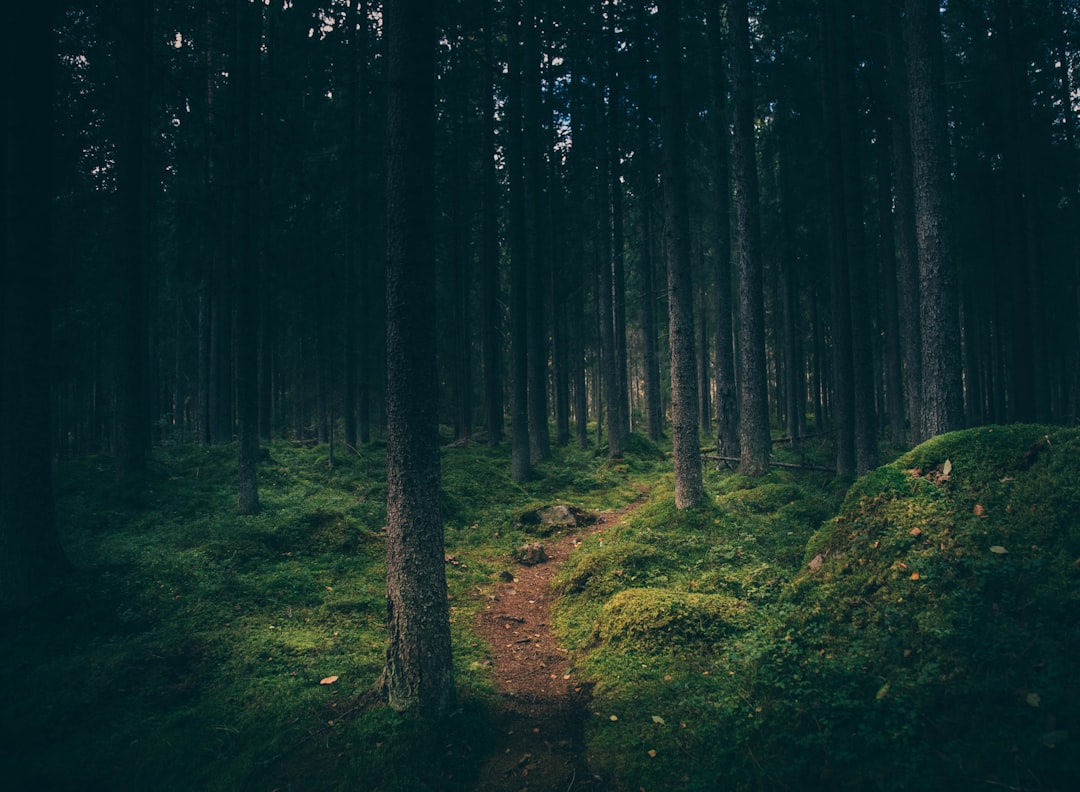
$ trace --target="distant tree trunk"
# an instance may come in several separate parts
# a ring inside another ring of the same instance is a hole
[[[724,64],[725,45],[719,3],[709,3],[708,8],[708,26],[710,38],[710,84],[712,88],[711,107],[715,119],[713,133],[715,144],[716,214],[715,267],[712,311],[714,324],[716,387],[717,441],[720,455],[739,456],[738,403],[736,390],[732,317],[732,292],[730,140],[727,92],[727,71]]]
[[[499,305],[500,291],[499,261],[498,194],[497,175],[495,165],[495,139],[494,130],[495,112],[492,82],[494,78],[495,62],[493,48],[495,16],[492,7],[492,0],[483,0],[483,95],[481,129],[481,240],[480,244],[481,294],[481,324],[484,388],[484,410],[488,444],[497,446],[503,439],[504,409],[502,376],[503,366],[502,351],[503,347],[501,310]]]
[[[599,309],[598,328],[605,428],[607,432],[609,458],[618,458],[623,455],[625,439],[622,430],[618,383],[618,356],[616,351],[615,330],[616,323],[613,278],[614,261],[613,242],[613,205],[612,192],[616,182],[610,171],[614,158],[609,150],[610,140],[602,131],[596,135],[596,161],[598,165],[597,186],[597,200],[599,211],[599,252],[596,258],[596,281]],[[610,123],[605,124],[603,87],[597,83],[593,105],[596,129],[610,131]],[[610,107],[608,113],[614,112]]]
[[[961,428],[963,424],[963,406],[959,315],[955,266],[952,253],[951,228],[948,205],[948,178],[949,170],[948,137],[938,3],[933,0],[905,0],[911,133],[917,234],[920,268],[920,322],[922,330],[922,435],[927,438]]]
[[[659,4],[661,28],[661,58],[660,71],[664,110],[662,121],[666,253],[668,261],[668,294],[672,403],[672,429],[675,481],[675,503],[679,510],[699,506],[704,497],[698,429],[698,402],[694,337],[693,299],[689,245],[689,224],[686,189],[685,119],[682,97],[680,0],[665,0]]]
[[[853,38],[851,0],[840,0],[836,5],[836,34],[835,38],[842,151],[845,233],[848,252],[848,268],[851,324],[852,385],[854,400],[854,418],[856,473],[864,474],[877,465],[877,435],[875,401],[876,396],[868,282],[868,266],[865,237],[858,118],[855,91],[855,64],[850,43]]]
[[[528,302],[528,277],[526,215],[522,123],[522,69],[521,20],[519,15],[515,28],[510,31],[510,60],[507,78],[508,89],[506,115],[507,133],[506,159],[510,193],[509,239],[511,264],[510,273],[511,374],[511,477],[517,484],[527,481],[531,473],[531,451],[529,413]]]
[[[54,511],[51,441],[51,300],[54,266],[50,245],[54,181],[51,175],[53,122],[56,2],[6,5],[0,30],[0,69],[6,77],[0,107],[0,147],[5,163],[2,184],[0,235],[0,434],[0,597],[0,613],[21,610],[36,601],[51,581],[68,569],[68,563],[60,545]]]
[[[798,449],[805,413],[805,369],[798,341],[799,309],[799,282],[789,229],[793,223],[788,219],[794,216],[794,202],[792,194],[790,156],[788,149],[781,143],[777,156],[777,191],[779,198],[780,240],[779,273],[779,304],[781,319],[779,346],[783,363],[783,398],[786,433],[790,447]]]
[[[261,19],[254,15],[261,14],[262,6],[253,5],[246,0],[235,0],[235,43],[233,71],[237,125],[234,135],[233,170],[235,179],[232,192],[234,207],[233,265],[236,273],[236,379],[239,447],[238,452],[238,513],[251,516],[259,511],[257,476],[259,449],[258,416],[259,412],[258,373],[258,248],[255,225],[255,215],[258,177],[254,133],[257,111],[255,103],[257,62],[261,40]]]
[[[657,288],[654,255],[653,211],[651,203],[641,208],[642,248],[640,264],[642,325],[641,325],[643,356],[646,426],[648,437],[655,443],[662,438],[664,425],[659,357],[657,346]]]
[[[148,404],[147,365],[148,358],[144,284],[148,263],[149,223],[147,177],[150,108],[148,73],[150,69],[151,5],[147,0],[131,0],[122,6],[124,13],[123,54],[124,125],[118,161],[118,186],[123,218],[121,226],[122,295],[123,303],[117,389],[118,405],[117,428],[118,432],[117,473],[123,480],[138,476],[145,471],[147,454],[150,445]]]
[[[708,323],[708,306],[707,302],[708,292],[704,285],[708,283],[708,279],[704,264],[704,256],[701,248],[700,233],[696,233],[693,238],[692,253],[696,272],[695,279],[701,284],[695,292],[696,301],[695,310],[695,338],[699,403],[699,426],[701,435],[710,436],[712,432],[711,381]]]
[[[343,299],[345,306],[345,322],[343,336],[344,389],[343,398],[344,439],[347,446],[356,448],[359,427],[358,394],[359,346],[364,343],[358,291],[367,287],[367,283],[358,284],[361,266],[360,239],[361,210],[360,203],[364,186],[361,182],[362,168],[361,161],[366,155],[361,147],[360,106],[367,98],[361,96],[360,73],[364,66],[364,40],[367,21],[365,0],[349,0],[346,18],[346,32],[350,55],[346,79],[347,102],[349,109],[346,136],[347,187],[346,208],[346,254]]]
[[[388,82],[387,131],[387,423],[387,591],[389,644],[383,682],[391,708],[437,718],[448,716],[456,704],[445,578],[438,431],[435,307],[434,204],[434,3],[430,0],[406,0],[385,5],[384,16]]]
[[[548,351],[545,289],[546,281],[546,260],[541,250],[544,245],[541,209],[543,202],[543,192],[541,92],[541,53],[539,29],[540,20],[535,0],[526,0],[524,7],[522,90],[524,177],[524,203],[526,246],[528,310],[527,314],[528,400],[530,451],[531,462],[535,463],[550,457],[550,437],[548,417]]]
[[[221,69],[228,67],[219,62],[218,26],[222,24],[220,9],[207,11],[205,33],[207,41],[203,76],[206,82],[207,119],[204,146],[204,209],[207,281],[206,303],[207,339],[207,404],[208,438],[211,443],[230,442],[233,437],[232,304],[231,297],[234,293],[229,256],[230,215],[231,209],[226,193],[227,185],[222,175],[223,155],[222,125],[218,120],[217,80]]]
[[[728,5],[730,38],[733,121],[733,179],[735,190],[736,261],[739,280],[739,335],[740,471],[749,475],[761,475],[768,469],[770,448],[764,317],[762,261],[761,257],[758,183],[755,149],[752,61],[750,52],[747,4],[744,0],[736,0]]]
[[[837,10],[834,3],[824,3],[821,10],[823,109],[825,132],[825,168],[828,250],[830,262],[830,280],[833,380],[831,405],[836,454],[836,468],[839,475],[852,475],[856,470],[854,365],[852,353],[851,284],[849,261],[848,231],[845,213],[843,131],[840,96],[840,67],[837,44]]]
[[[884,356],[885,412],[888,420],[890,441],[895,444],[903,444],[905,437],[905,415],[901,349],[898,285],[896,262],[896,246],[893,223],[892,175],[890,171],[891,151],[893,144],[891,126],[880,112],[876,119],[877,134],[876,157],[878,190],[877,199],[879,243],[882,327],[884,339]]]
[[[890,122],[892,134],[892,167],[894,175],[894,200],[893,231],[896,245],[901,313],[901,339],[905,393],[907,397],[908,439],[912,445],[922,441],[922,417],[921,334],[919,296],[918,255],[914,216],[913,170],[908,105],[908,87],[906,65],[899,14],[890,4],[885,4],[887,45],[887,53],[891,82],[889,95],[892,103]]]
[[[626,316],[626,285],[624,241],[622,149],[620,135],[624,118],[620,86],[621,77],[616,62],[619,50],[617,30],[619,5],[612,3],[608,5],[607,34],[609,100],[608,115],[608,152],[611,204],[611,250],[613,339],[615,359],[615,394],[614,403],[618,409],[618,420],[620,455],[625,445],[630,426]]]

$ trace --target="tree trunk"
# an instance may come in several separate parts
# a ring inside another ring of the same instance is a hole
[[[546,274],[541,210],[543,193],[541,93],[539,17],[534,0],[526,0],[524,10],[522,89],[524,180],[524,211],[528,309],[527,313],[528,401],[530,452],[531,464],[550,457],[550,438],[548,418],[548,351],[545,290]]]
[[[892,104],[890,123],[892,134],[892,167],[894,175],[894,199],[893,232],[896,244],[900,304],[902,316],[901,339],[905,392],[907,396],[908,438],[911,445],[922,441],[922,408],[921,339],[917,243],[915,231],[915,215],[906,62],[900,29],[900,16],[890,4],[885,4],[884,9],[886,15],[887,55],[891,80],[889,96]]]
[[[682,97],[680,0],[665,0],[659,4],[661,23],[661,58],[660,71],[664,110],[662,121],[663,155],[663,183],[665,210],[665,237],[668,266],[668,295],[672,404],[672,431],[675,477],[675,502],[678,509],[698,507],[704,498],[698,425],[698,408],[688,212],[686,188],[685,119]]]
[[[865,237],[859,131],[855,91],[855,64],[851,49],[851,42],[853,38],[851,0],[840,0],[836,5],[836,33],[835,40],[843,172],[844,215],[850,299],[852,380],[856,471],[861,476],[877,465],[876,397],[868,283],[869,279]]]
[[[389,647],[383,679],[389,704],[393,708],[441,719],[450,714],[456,701],[452,662],[444,558],[438,430],[435,310],[434,194],[434,3],[430,0],[389,3],[384,10],[388,85],[387,146],[387,590]]]
[[[511,262],[510,285],[511,362],[512,366],[511,399],[511,477],[517,484],[527,481],[531,473],[531,451],[529,413],[528,302],[528,279],[526,215],[523,150],[522,81],[522,46],[520,42],[521,17],[510,32],[510,60],[507,78],[508,89],[506,115],[507,133],[506,159],[510,193],[509,241]]]
[[[746,0],[736,0],[728,6],[730,37],[733,120],[733,179],[735,190],[735,256],[739,281],[739,334],[740,472],[749,475],[761,475],[768,470],[770,447],[764,317],[763,286],[760,233],[758,179],[756,168],[752,72],[747,5]]]
[[[952,253],[948,197],[949,151],[938,4],[932,0],[905,0],[911,135],[920,284],[920,321],[922,332],[922,435],[927,438],[961,428],[963,424],[962,382],[959,316],[955,265]]]
[[[147,373],[148,353],[144,286],[148,261],[149,223],[147,177],[150,104],[148,74],[150,68],[151,6],[147,0],[133,0],[123,5],[126,24],[122,44],[125,66],[123,70],[124,122],[117,167],[118,190],[122,212],[120,258],[122,265],[121,286],[122,312],[117,391],[118,404],[117,427],[118,434],[117,473],[123,479],[137,477],[145,471],[147,454],[150,444],[149,429]]]
[[[738,405],[735,376],[734,347],[732,320],[732,288],[730,138],[727,93],[727,71],[724,64],[726,48],[721,25],[720,4],[711,2],[708,6],[708,26],[710,37],[710,82],[712,89],[711,106],[715,119],[713,131],[715,149],[716,209],[716,227],[714,283],[712,308],[715,346],[717,439],[719,455],[739,456]]]
[[[495,62],[493,50],[495,16],[492,7],[492,0],[483,0],[483,93],[481,131],[481,240],[480,244],[481,294],[481,328],[484,386],[484,411],[488,445],[498,445],[503,439],[504,421],[502,339],[502,323],[500,307],[499,246],[497,175],[495,167],[495,144],[494,127],[495,111],[492,84],[495,73]]]
[[[840,68],[837,45],[837,11],[834,3],[824,3],[821,12],[823,110],[825,133],[825,167],[828,249],[830,264],[830,281],[833,379],[832,400],[832,422],[835,440],[837,473],[841,475],[852,475],[856,470],[855,440],[855,404],[852,347],[851,296],[850,289],[848,231],[845,218],[843,137],[839,88]]]
[[[612,191],[615,187],[615,177],[609,172],[615,157],[609,152],[611,123],[605,123],[604,90],[598,83],[592,99],[596,130],[603,130],[596,135],[597,189],[597,200],[599,212],[598,253],[595,257],[597,277],[596,281],[599,309],[598,328],[605,429],[607,434],[609,458],[621,458],[624,449],[618,381],[618,356],[616,351],[615,330],[616,321],[613,276],[614,267],[613,236],[613,204]],[[615,111],[608,108],[608,114]]]
[[[258,245],[255,233],[255,199],[259,192],[256,153],[253,136],[257,118],[255,99],[257,93],[256,70],[261,38],[261,6],[254,6],[246,0],[235,0],[235,42],[233,71],[237,125],[234,135],[233,165],[234,181],[232,193],[234,204],[233,264],[236,284],[236,380],[238,423],[238,512],[246,516],[259,512],[257,476],[259,449],[258,416],[259,411],[258,374]]]

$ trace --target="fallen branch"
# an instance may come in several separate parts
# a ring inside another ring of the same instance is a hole
[[[822,466],[788,463],[772,461],[768,465],[775,467],[798,470],[835,473],[835,469]],[[714,461],[740,463],[742,458],[738,457],[721,456],[708,454],[704,458]]]

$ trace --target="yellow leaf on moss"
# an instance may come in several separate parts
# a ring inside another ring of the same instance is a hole
[[[320,680],[320,685],[329,685],[335,683],[340,678],[334,674],[333,676],[329,676],[324,678]]]

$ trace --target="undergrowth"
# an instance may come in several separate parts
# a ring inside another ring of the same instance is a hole
[[[1080,431],[1040,427],[986,427],[936,438],[856,482],[840,503],[844,482],[775,470],[756,482],[731,474],[710,476],[708,503],[689,513],[675,512],[669,485],[654,489],[654,499],[611,535],[579,551],[559,577],[558,630],[575,653],[579,675],[597,680],[589,731],[589,763],[617,789],[970,789],[1003,786],[1011,789],[1070,790],[1080,774],[1075,744],[1080,706],[1076,683],[1080,645]]]
[[[1077,655],[1080,648],[1080,432],[1042,427],[989,427],[936,438],[854,483],[826,473],[777,469],[756,480],[708,467],[706,504],[690,511],[675,510],[670,464],[663,450],[634,434],[624,460],[608,461],[604,449],[557,449],[524,487],[509,481],[509,448],[447,447],[442,451],[447,570],[460,709],[443,729],[357,702],[381,672],[385,649],[384,547],[385,449],[376,444],[329,463],[328,450],[274,442],[262,452],[259,516],[235,515],[235,446],[161,449],[140,487],[120,487],[108,458],[65,461],[56,470],[58,517],[75,573],[41,608],[0,624],[1,776],[12,789],[469,789],[492,742],[490,711],[495,695],[484,645],[471,628],[476,612],[522,542],[534,540],[524,514],[557,503],[602,514],[648,496],[627,520],[596,525],[556,577],[555,630],[572,655],[574,677],[594,683],[586,731],[590,767],[610,789],[682,790],[979,788],[1066,789],[1079,777]],[[811,443],[775,452],[784,461],[827,465],[827,446]]]
[[[259,470],[261,513],[241,518],[235,511],[236,446],[168,448],[156,451],[144,480],[136,487],[117,484],[111,458],[65,460],[55,474],[62,542],[77,571],[38,610],[9,620],[0,636],[0,695],[4,708],[0,776],[8,789],[466,789],[490,738],[486,704],[493,690],[481,643],[471,629],[472,614],[524,535],[515,517],[532,506],[566,500],[589,510],[615,508],[638,496],[630,485],[664,462],[663,455],[629,457],[619,469],[585,449],[557,449],[523,488],[509,480],[509,450],[472,445],[443,449],[443,495],[453,639],[461,708],[451,729],[437,731],[385,709],[359,712],[353,704],[380,676],[385,653],[385,448],[377,444],[329,462],[328,450],[276,442],[264,448]]]

